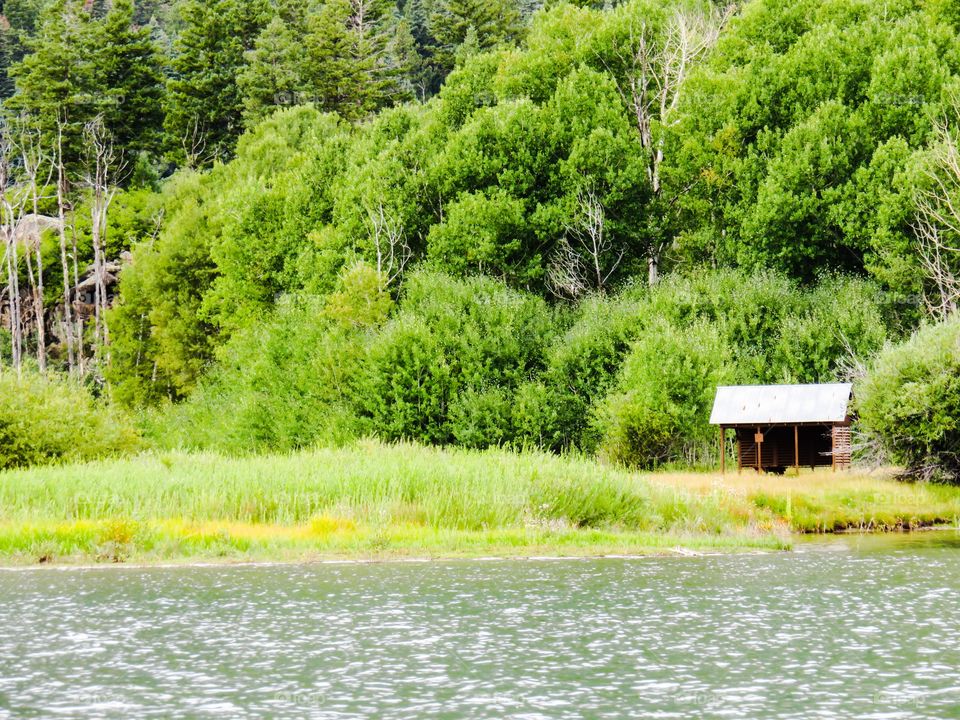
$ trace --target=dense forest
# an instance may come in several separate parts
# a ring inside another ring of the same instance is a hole
[[[285,450],[364,437],[477,447],[537,447],[644,467],[715,462],[718,451],[706,418],[718,383],[856,381],[861,453],[870,460],[902,464],[912,476],[956,480],[960,471],[960,5],[950,0],[745,0],[633,0],[600,4],[523,0],[6,0],[0,25],[0,228],[4,241],[0,352],[0,467],[156,445],[241,451]]]

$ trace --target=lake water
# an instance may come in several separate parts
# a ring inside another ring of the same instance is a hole
[[[794,553],[730,556],[544,561],[478,561],[254,567],[42,569],[0,571],[0,717],[579,718],[716,718],[959,717],[960,709],[960,535],[950,530],[903,537],[835,539],[800,545]]]

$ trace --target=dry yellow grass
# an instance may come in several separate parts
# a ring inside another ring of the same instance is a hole
[[[725,473],[661,473],[644,476],[653,485],[702,498],[712,498],[722,506],[753,514],[759,511],[769,511],[796,532],[829,532],[847,529],[868,529],[872,530],[905,529],[942,523],[957,523],[960,518],[960,489],[922,483],[910,484],[895,480],[896,469],[833,471],[829,469],[790,471],[785,475],[759,474],[753,470]]]

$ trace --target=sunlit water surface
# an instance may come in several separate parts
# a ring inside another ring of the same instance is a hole
[[[287,566],[0,571],[0,716],[6,717],[623,718],[628,717],[873,718],[959,717],[960,707],[960,536],[951,530],[909,537],[836,539],[801,545],[792,553],[730,556],[544,561],[495,561]]]

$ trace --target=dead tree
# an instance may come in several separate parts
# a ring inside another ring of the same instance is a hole
[[[38,367],[41,373],[45,373],[47,366],[44,271],[41,243],[42,228],[40,223],[39,204],[39,172],[47,159],[42,146],[39,133],[25,128],[20,134],[21,163],[25,182],[29,190],[32,207],[32,227],[25,228],[32,246],[27,253],[27,269],[32,290],[33,308],[36,334]],[[48,185],[54,172],[51,164],[44,186]],[[31,251],[34,255],[34,261],[30,260]],[[33,268],[34,262],[36,268],[35,278]]]
[[[58,232],[63,279],[63,314],[62,333],[67,351],[69,372],[73,375],[79,374],[78,356],[83,353],[77,350],[74,336],[75,331],[71,300],[71,287],[76,287],[77,281],[71,286],[66,232],[67,194],[67,180],[63,155],[63,134],[64,122],[62,117],[58,115],[56,144],[54,150],[54,161],[57,177]],[[74,264],[76,265],[76,255],[74,242]]]
[[[399,279],[412,256],[412,251],[405,239],[405,233],[402,223],[390,215],[385,209],[381,200],[374,208],[367,207],[369,235],[373,243],[376,260],[376,269],[380,279],[382,289],[386,289]]]
[[[957,311],[960,306],[960,149],[956,135],[944,121],[938,128],[939,143],[934,152],[934,162],[927,172],[929,186],[914,195],[916,214],[913,225],[918,244],[921,263],[927,283],[925,300],[929,313],[941,319]],[[954,102],[950,112],[954,122],[960,120],[960,100]]]
[[[609,281],[621,263],[626,251],[625,247],[616,248],[607,230],[605,209],[594,191],[588,187],[577,192],[576,208],[572,221],[566,225],[564,235],[554,252],[547,270],[548,286],[555,295],[575,299],[592,290],[605,292]]]
[[[184,163],[186,168],[195,168],[200,166],[213,157],[206,152],[206,133],[198,117],[194,117],[192,122],[181,138],[181,146],[184,156]]]
[[[604,61],[616,82],[619,93],[631,112],[642,148],[647,152],[646,174],[654,199],[663,200],[662,169],[665,151],[665,129],[677,122],[676,111],[683,96],[684,85],[691,71],[707,54],[716,43],[722,28],[735,10],[734,4],[721,9],[712,4],[704,3],[696,7],[676,7],[663,27],[652,26],[645,17],[634,17],[625,42],[614,45],[612,56],[619,67],[615,69]],[[654,240],[648,251],[648,280],[651,285],[658,281],[661,258],[666,248],[666,239]]]
[[[107,353],[105,357],[108,363],[109,332],[106,317],[107,302],[106,285],[106,266],[105,247],[108,210],[117,189],[112,181],[122,166],[122,161],[115,151],[113,141],[103,121],[102,115],[87,123],[84,129],[84,136],[87,147],[88,158],[85,182],[91,193],[91,239],[93,254],[94,292],[94,349],[96,354]]]
[[[546,271],[546,281],[549,289],[556,297],[568,299],[577,299],[589,292],[590,288],[587,278],[589,277],[589,269],[585,264],[581,255],[570,243],[567,237],[562,237],[553,253]]]
[[[24,341],[23,333],[24,329],[21,292],[19,280],[20,266],[19,249],[20,237],[18,231],[22,225],[25,203],[25,199],[22,189],[16,187],[12,179],[12,161],[15,151],[11,129],[8,123],[2,122],[0,126],[0,233],[4,238],[7,285],[6,289],[11,337],[11,359],[13,367],[19,375],[22,369]]]

